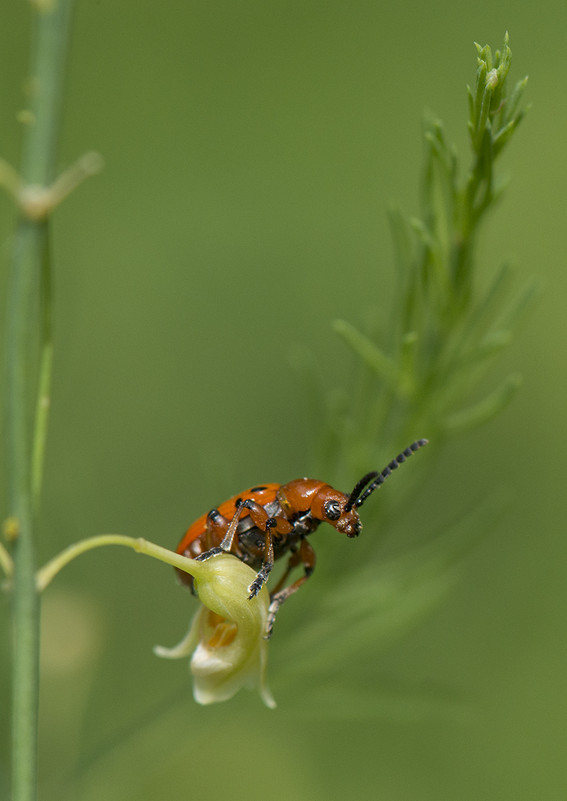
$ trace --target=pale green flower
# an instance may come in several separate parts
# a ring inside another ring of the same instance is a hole
[[[228,554],[221,554],[199,564],[199,577],[195,577],[195,585],[201,604],[194,617],[188,633],[178,645],[170,649],[158,646],[153,649],[156,655],[167,658],[179,658],[191,655],[190,668],[192,673],[194,698],[198,703],[207,704],[229,699],[242,687],[257,688],[265,704],[271,708],[276,705],[265,680],[268,642],[264,637],[270,596],[265,586],[255,598],[249,599],[249,587],[255,576],[254,571],[235,557]]]

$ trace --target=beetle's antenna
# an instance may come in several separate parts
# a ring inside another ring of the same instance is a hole
[[[359,490],[360,481],[355,488],[358,492],[353,502],[358,509],[366,500],[371,495],[374,490],[381,486],[388,477],[415,452],[428,443],[428,439],[419,439],[406,448],[379,473],[369,474],[362,481],[362,485]],[[365,483],[367,484],[368,476],[376,476],[372,482],[360,496],[360,493]],[[352,506],[351,499],[354,494],[354,490],[345,507],[345,511],[350,503],[349,510]]]
[[[344,509],[345,512],[349,512],[355,504],[360,494],[367,483],[378,477],[378,471],[372,471],[367,474],[357,482],[346,503]]]

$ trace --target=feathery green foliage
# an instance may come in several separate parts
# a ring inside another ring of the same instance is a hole
[[[356,474],[374,464],[377,450],[387,454],[419,436],[428,436],[437,448],[447,437],[476,426],[495,416],[508,402],[521,381],[517,375],[506,376],[479,398],[476,394],[483,378],[512,338],[512,328],[533,294],[532,285],[513,295],[511,270],[507,264],[491,267],[486,286],[476,257],[481,223],[501,196],[502,184],[495,172],[496,161],[523,118],[521,103],[528,79],[524,78],[510,88],[511,53],[506,35],[502,52],[477,45],[477,67],[475,87],[469,89],[469,127],[472,161],[467,174],[461,179],[456,151],[448,142],[441,122],[435,118],[426,121],[425,136],[426,152],[420,217],[409,217],[394,206],[389,210],[396,257],[396,294],[387,324],[381,322],[381,336],[369,335],[345,320],[337,320],[333,328],[356,355],[361,389],[330,401],[329,427],[324,436],[324,460],[351,455],[347,473]]]

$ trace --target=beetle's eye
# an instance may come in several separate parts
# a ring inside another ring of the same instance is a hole
[[[328,519],[332,521],[338,520],[341,514],[341,508],[338,502],[334,501],[327,501],[324,505],[325,514]]]

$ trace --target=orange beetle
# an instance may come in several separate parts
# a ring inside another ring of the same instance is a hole
[[[270,596],[267,636],[271,633],[275,616],[280,606],[305,583],[315,568],[315,552],[306,537],[318,528],[321,522],[326,522],[350,538],[358,536],[362,528],[358,510],[370,495],[412,454],[427,443],[427,439],[419,439],[406,448],[380,472],[370,472],[358,481],[351,493],[347,495],[316,479],[300,478],[283,485],[272,483],[255,486],[231,498],[197,519],[190,527],[177,547],[177,553],[202,561],[222,552],[230,552],[257,571],[257,575],[249,587],[250,599],[256,596],[267,579],[276,560],[289,553],[288,565]],[[304,574],[291,584],[285,586],[291,570],[300,565],[304,568]],[[193,581],[191,575],[178,570],[181,580],[193,589]]]

